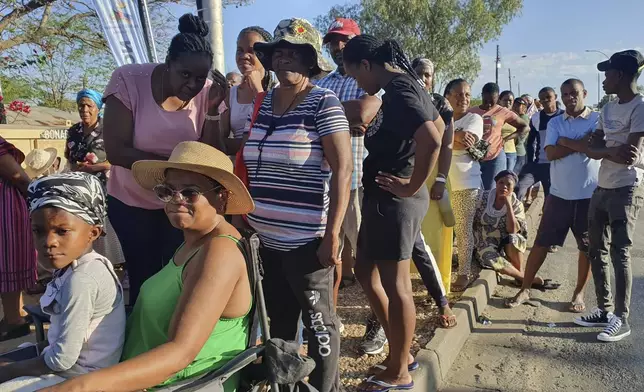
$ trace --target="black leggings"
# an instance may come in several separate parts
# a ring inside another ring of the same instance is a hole
[[[172,226],[163,210],[150,210],[128,206],[112,196],[108,196],[108,215],[111,223],[119,239],[125,257],[130,286],[129,293],[129,304],[133,305],[137,298],[141,287],[144,282],[159,271],[166,265],[173,256],[176,250],[184,240],[182,231]]]

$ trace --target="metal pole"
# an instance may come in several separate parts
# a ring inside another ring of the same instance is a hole
[[[153,33],[152,32],[148,9],[147,2],[146,0],[138,0],[137,4],[138,4],[139,15],[143,31],[144,38],[148,52],[149,60],[152,62],[157,63],[158,61]]]
[[[517,82],[518,88],[518,95],[521,96],[521,93],[520,82]]]
[[[500,58],[500,52],[499,45],[497,45],[496,48],[496,53],[495,72],[496,75],[495,80],[495,81],[498,86],[499,78]]]
[[[512,69],[508,68],[509,87],[509,90],[512,91],[512,81],[511,70]]]
[[[223,7],[222,0],[202,0],[203,9],[202,11],[205,21],[209,24],[210,32],[210,41],[214,56],[213,61],[213,67],[223,72],[225,71],[224,47],[223,40]]]
[[[601,92],[600,85],[601,85],[600,80],[600,74],[598,71],[597,78],[597,82],[598,102],[598,107],[601,100],[601,95],[600,90]]]

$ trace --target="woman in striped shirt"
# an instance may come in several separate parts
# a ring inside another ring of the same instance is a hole
[[[260,250],[265,273],[265,292],[272,337],[295,340],[300,312],[309,335],[309,354],[317,364],[310,378],[311,384],[322,392],[336,391],[340,389],[338,370],[340,336],[333,301],[334,266],[339,264],[340,238],[341,227],[349,199],[350,183],[353,166],[348,122],[341,103],[333,92],[313,85],[309,78],[331,69],[321,55],[321,36],[307,20],[289,19],[279,23],[271,43],[257,43],[253,46],[265,68],[276,73],[280,85],[267,93],[262,102],[243,150],[243,157],[248,170],[249,189],[256,205],[255,211],[247,216],[250,224],[258,233],[264,247]]]

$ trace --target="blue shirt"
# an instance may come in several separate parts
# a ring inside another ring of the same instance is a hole
[[[586,154],[576,152],[560,159],[551,161],[550,170],[551,183],[550,194],[566,200],[573,200],[590,199],[597,185],[599,169],[601,162],[587,157]],[[582,139],[596,128],[600,114],[587,108],[579,116],[574,118],[566,113],[551,119],[547,127],[545,147],[557,145],[558,137],[565,137],[577,140]]]
[[[359,99],[367,93],[358,87],[357,81],[353,78],[334,71],[325,77],[317,81],[316,85],[333,91],[341,102],[355,100]],[[362,186],[363,162],[367,155],[367,152],[364,146],[364,136],[358,136],[352,135],[351,139],[354,168],[352,175],[351,190],[356,190]]]

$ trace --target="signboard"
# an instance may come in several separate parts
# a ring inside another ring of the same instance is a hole
[[[106,39],[118,66],[129,64],[140,64],[150,62],[148,53],[143,35],[143,31],[141,22],[137,7],[133,0],[94,0],[95,7],[105,34]]]
[[[66,140],[67,136],[67,129],[50,129],[43,131],[40,135],[40,139],[45,139]]]

